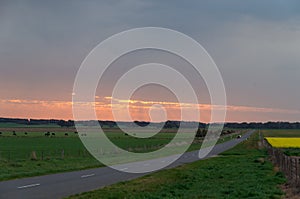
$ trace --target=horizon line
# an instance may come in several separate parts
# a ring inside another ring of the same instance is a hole
[[[279,123],[300,123],[300,121],[291,121],[275,120],[257,121],[232,121],[218,122],[210,123],[199,121],[192,121],[174,120],[169,120],[157,122],[158,121],[153,122],[149,121],[137,120],[129,121],[125,121],[107,120],[79,120],[75,122],[86,122],[92,121],[112,122],[117,122],[115,123],[121,122],[125,123],[136,122],[158,123],[165,123],[169,121],[172,122],[187,122],[193,123],[191,122],[197,123],[210,124],[214,124],[225,123],[223,124],[230,123],[266,123],[270,122]],[[0,120],[3,119],[28,120],[30,123],[30,120],[47,120],[66,121],[64,122],[70,121],[74,122],[76,121],[72,119],[64,119],[46,118],[30,118],[14,117],[10,117],[0,116]],[[1,120],[0,123],[2,122]]]

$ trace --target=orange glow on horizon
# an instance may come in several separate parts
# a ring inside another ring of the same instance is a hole
[[[111,100],[114,100],[114,105],[120,117],[127,111],[127,106],[129,106],[131,117],[132,115],[133,120],[149,121],[149,112],[152,106],[156,104],[160,105],[164,107],[168,115],[167,120],[180,120],[180,109],[190,110],[191,109],[199,109],[201,117],[201,122],[210,122],[210,111],[212,107],[219,111],[226,108],[218,105],[202,104],[195,104],[171,102],[166,102],[135,100],[112,99],[112,97],[96,97],[96,101],[82,104],[84,115],[84,106],[90,104],[94,105],[99,120],[114,120],[112,113],[112,107]],[[49,119],[62,119],[66,120],[73,119],[72,110],[72,101],[50,101],[36,100],[14,99],[7,99],[5,100],[0,100],[1,117],[22,118]],[[244,106],[236,106],[230,105],[226,107],[228,114],[227,121],[245,121],[243,115],[250,115],[258,112],[263,113],[299,114],[300,110],[290,110],[282,109],[264,108]],[[89,121],[89,118],[85,119]]]

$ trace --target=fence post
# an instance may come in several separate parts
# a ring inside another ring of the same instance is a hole
[[[61,158],[64,159],[65,155],[64,148],[61,153]]]
[[[279,167],[280,171],[284,173],[287,179],[291,185],[299,190],[300,190],[300,157],[293,157],[285,155],[280,149],[274,148],[264,139],[263,142],[264,145],[267,149],[268,153],[271,157],[272,163]]]
[[[297,168],[296,176],[297,182],[296,180],[296,185],[298,188],[300,184],[299,181],[300,176],[299,175],[299,162],[300,158],[298,156],[296,164]]]
[[[35,151],[32,151],[30,157],[31,160],[37,160],[37,156]]]

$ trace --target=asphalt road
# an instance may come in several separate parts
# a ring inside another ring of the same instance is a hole
[[[7,199],[49,199],[61,198],[75,194],[93,190],[122,181],[125,181],[146,175],[148,173],[129,173],[115,170],[108,167],[102,167],[93,169],[71,172],[55,174],[21,179],[0,182],[0,199]],[[137,170],[140,168],[147,167],[151,170],[151,166],[162,162],[171,161],[177,156],[170,156],[161,158],[140,162],[136,162],[116,166],[123,171],[130,170]],[[204,158],[208,158],[219,154],[233,147],[248,138],[254,131],[253,129],[245,134],[239,139],[235,139],[216,145],[210,153]],[[198,156],[199,151],[193,151],[183,154],[181,157],[166,168],[172,168],[187,163],[196,161],[200,159]]]

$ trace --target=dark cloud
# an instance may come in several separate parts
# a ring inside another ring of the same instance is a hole
[[[119,1],[81,1],[0,1],[0,80],[1,98],[13,98],[70,100],[74,78],[81,63],[90,50],[103,40],[111,35],[130,28],[148,26],[159,26],[175,29],[193,37],[203,45],[213,57],[223,74],[228,93],[229,103],[239,105],[244,105],[264,107],[277,107],[291,109],[300,109],[299,105],[300,95],[296,91],[299,84],[300,44],[299,36],[300,30],[300,2],[296,0],[258,0],[252,1],[230,0],[186,1],[141,1],[137,0]]]

